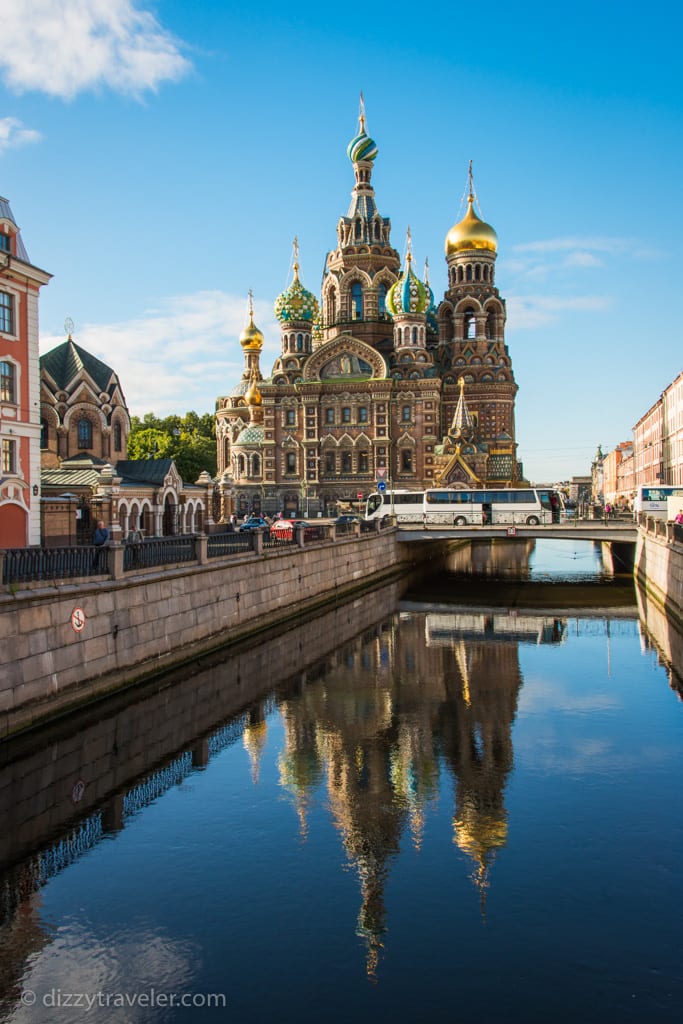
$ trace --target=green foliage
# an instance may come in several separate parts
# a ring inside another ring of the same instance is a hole
[[[128,459],[173,458],[184,482],[194,483],[202,472],[206,471],[213,477],[216,473],[216,456],[215,423],[213,414],[207,412],[201,416],[191,410],[183,416],[173,415],[161,419],[153,413],[146,413],[143,417],[133,416],[131,420],[131,429],[128,440]]]

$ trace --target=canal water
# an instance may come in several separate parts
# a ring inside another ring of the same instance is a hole
[[[400,589],[397,584],[219,660],[199,664],[0,747],[0,1020],[15,1022],[167,1022],[184,1021],[411,1022],[424,1019],[511,1022],[656,1022],[677,1019],[683,1000],[681,943],[683,836],[683,685],[673,670],[681,640],[627,580],[604,577],[599,549],[585,542],[521,544],[453,557],[447,572]]]

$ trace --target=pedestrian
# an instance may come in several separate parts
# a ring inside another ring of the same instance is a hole
[[[99,520],[93,535],[93,544],[96,549],[92,563],[93,570],[98,571],[106,570],[107,566],[106,559],[106,555],[103,550],[109,542],[110,538],[110,534],[109,530],[105,525],[104,521]]]
[[[683,525],[683,510],[679,510],[674,519],[674,523],[679,525]]]

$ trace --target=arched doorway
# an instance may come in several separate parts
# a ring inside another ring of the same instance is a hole
[[[178,505],[175,503],[173,494],[168,493],[164,501],[163,522],[163,529],[162,531],[164,536],[174,536],[178,534]]]

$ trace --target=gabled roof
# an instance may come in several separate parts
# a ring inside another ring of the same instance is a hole
[[[122,478],[122,484],[133,483],[147,483],[156,486],[162,486],[174,463],[172,459],[168,458],[161,459],[120,460],[116,463],[115,470],[116,475]]]
[[[66,390],[68,386],[80,372],[85,371],[94,382],[101,392],[107,392],[113,377],[119,381],[112,369],[77,344],[69,337],[65,342],[40,357],[40,365],[51,377],[59,389]]]

